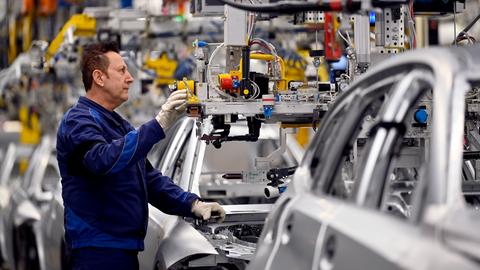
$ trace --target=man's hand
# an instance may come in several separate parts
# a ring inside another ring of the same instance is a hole
[[[218,203],[214,202],[208,203],[197,200],[195,200],[195,201],[192,205],[192,212],[195,216],[204,220],[209,220],[211,217],[218,218],[218,222],[223,222],[225,218],[225,211]]]
[[[164,129],[168,129],[183,112],[184,112],[186,108],[187,90],[176,90],[169,96],[167,100],[162,106],[160,111],[155,118],[160,125]]]

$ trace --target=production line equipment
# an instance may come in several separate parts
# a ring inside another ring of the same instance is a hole
[[[280,123],[280,147],[269,156],[255,158],[256,173],[242,176],[245,181],[256,181],[248,178],[268,179],[268,186],[277,188],[281,192],[284,184],[282,180],[295,172],[294,168],[273,168],[271,162],[285,151],[286,135],[294,132],[292,128],[301,127],[311,127],[316,128],[330,106],[341,93],[345,92],[356,78],[386,58],[417,47],[417,38],[414,21],[415,14],[446,14],[457,13],[465,8],[465,1],[446,1],[440,5],[428,5],[427,1],[378,0],[370,1],[346,1],[336,0],[316,2],[308,1],[265,1],[254,5],[244,1],[221,0],[216,4],[205,1],[194,1],[192,8],[194,16],[222,16],[224,20],[224,43],[210,43],[197,40],[193,45],[197,64],[195,80],[184,79],[171,85],[171,90],[186,89],[189,94],[187,105],[187,115],[197,118],[197,134],[201,140],[218,148],[227,141],[257,141],[262,123]],[[330,80],[324,81],[302,78],[292,78],[287,75],[285,62],[271,42],[254,35],[255,21],[268,20],[282,15],[293,16],[292,24],[308,26],[306,34],[316,43],[310,52],[315,68],[326,62],[330,64]],[[412,141],[421,140],[419,156],[423,144],[428,141],[429,133],[428,116],[431,112],[428,98],[419,107],[418,112],[412,119]],[[230,124],[238,121],[245,121],[248,127],[249,134],[230,136]],[[343,60],[347,66],[342,70],[335,70],[335,62]],[[259,62],[263,63],[263,71],[256,68]],[[324,39],[318,40],[319,29]],[[357,160],[354,152],[353,164]]]
[[[197,80],[188,80],[178,81],[171,86],[171,90],[186,89],[189,94],[187,112],[189,116],[198,118],[200,124],[204,124],[206,119],[210,122],[215,130],[225,131],[214,135],[202,135],[202,139],[212,143],[220,148],[222,142],[235,140],[244,141],[253,141],[257,136],[261,122],[270,123],[280,122],[285,127],[315,126],[320,116],[326,111],[334,90],[335,86],[329,82],[320,82],[294,81],[285,76],[285,63],[271,43],[260,38],[252,38],[253,25],[247,12],[225,5],[224,42],[213,44],[197,40],[194,44],[197,63]],[[246,118],[251,133],[238,137],[228,137],[228,124],[235,122],[242,116]],[[257,60],[265,63],[265,72],[255,72],[251,70],[251,60]],[[220,63],[220,54],[225,54],[225,63]]]
[[[189,116],[198,118],[200,127],[205,128],[205,120],[209,121],[217,132],[213,134],[203,131],[201,137],[206,141],[220,147],[223,142],[232,140],[251,141],[257,137],[260,123],[281,123],[282,127],[316,127],[320,118],[327,110],[329,105],[335,98],[335,94],[346,89],[356,76],[361,75],[383,55],[395,54],[414,47],[412,21],[412,10],[405,1],[324,1],[317,3],[306,1],[281,2],[273,1],[264,1],[258,5],[248,5],[243,1],[219,1],[215,4],[204,1],[193,1],[192,11],[194,15],[224,16],[224,43],[194,42],[195,55],[197,63],[195,80],[184,79],[171,85],[171,90],[187,89],[189,94],[187,112]],[[322,47],[310,50],[314,66],[318,68],[322,60],[332,63],[344,56],[348,59],[347,69],[328,81],[312,80],[308,81],[304,78],[289,78],[286,74],[286,64],[273,44],[266,40],[254,36],[256,20],[269,20],[274,17],[287,14],[294,16],[293,24],[311,25],[314,30],[306,33],[315,36],[315,45],[320,44],[317,37],[319,28],[324,34]],[[251,132],[241,137],[228,137],[228,124],[238,121],[239,116],[245,117]],[[264,62],[265,69],[260,72],[252,69],[253,60]],[[272,17],[263,13],[276,13]],[[354,35],[351,40],[349,32]]]
[[[213,44],[202,41],[194,42],[194,53],[197,61],[196,80],[183,79],[170,86],[171,90],[188,89],[187,115],[197,119],[197,135],[208,144],[220,149],[224,142],[235,141],[254,142],[258,140],[262,123],[279,123],[280,143],[279,148],[266,157],[255,157],[255,172],[243,172],[242,180],[248,182],[266,182],[266,197],[285,191],[282,179],[294,173],[295,169],[273,168],[271,164],[285,152],[287,134],[295,132],[293,128],[304,127],[317,127],[319,121],[328,109],[329,104],[334,100],[335,83],[299,80],[286,76],[284,60],[278,54],[274,45],[263,39],[253,37],[253,20],[256,15],[225,5],[224,42]],[[231,123],[245,122],[248,127],[248,133],[241,135],[230,135]],[[264,69],[260,72],[252,70],[251,65],[255,61]]]

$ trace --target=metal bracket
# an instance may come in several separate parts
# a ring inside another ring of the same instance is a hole
[[[294,134],[294,130],[291,128],[279,128],[280,138],[280,147],[271,153],[266,157],[256,157],[255,160],[255,168],[259,170],[266,170],[270,169],[272,161],[280,157],[286,150],[286,140],[287,134]]]

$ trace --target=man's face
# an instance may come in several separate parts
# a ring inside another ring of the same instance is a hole
[[[116,108],[124,102],[128,100],[128,92],[130,84],[133,82],[133,78],[129,72],[128,73],[127,67],[122,57],[118,53],[114,52],[108,52],[104,55],[109,58],[109,65],[107,71],[107,76],[104,77],[104,84],[103,89],[110,103],[114,104]]]

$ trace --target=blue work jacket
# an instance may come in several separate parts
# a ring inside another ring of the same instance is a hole
[[[57,135],[57,157],[62,179],[62,193],[65,210],[65,227],[67,243],[71,249],[86,247],[103,247],[142,250],[148,222],[148,202],[167,214],[191,216],[191,207],[194,200],[198,199],[197,195],[184,191],[152,166],[146,157],[153,145],[165,137],[164,131],[155,118],[135,129],[117,113],[109,111],[86,97],[80,97],[79,102],[65,114],[60,124]]]

